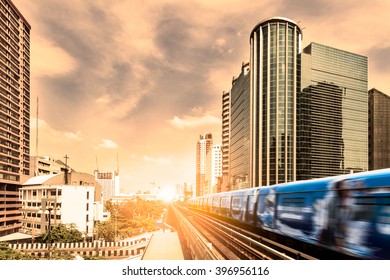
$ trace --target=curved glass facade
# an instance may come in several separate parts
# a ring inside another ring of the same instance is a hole
[[[297,94],[300,90],[300,59],[301,31],[297,24],[287,18],[272,18],[258,24],[252,31],[250,40],[251,50],[251,83],[250,87],[251,107],[250,135],[251,141],[250,163],[251,177],[250,183],[251,187],[291,181],[296,180],[296,106]]]

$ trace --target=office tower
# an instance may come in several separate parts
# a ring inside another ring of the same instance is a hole
[[[229,175],[230,189],[233,190],[241,189],[249,187],[250,161],[250,111],[250,80],[249,69],[250,67],[248,62],[242,63],[241,72],[238,77],[233,77],[232,84],[230,102],[230,145],[229,168]]]
[[[298,144],[298,179],[307,179],[331,176],[368,170],[368,109],[367,86],[367,57],[316,43],[311,43],[302,51],[302,91],[298,99]]]
[[[373,170],[385,168],[390,168],[390,96],[374,88],[368,91],[369,101],[369,170]]]
[[[29,155],[30,157],[30,34],[31,26],[13,3],[9,0],[2,0],[0,4],[0,118],[0,229],[0,235],[4,235],[16,231],[20,226],[20,222],[21,215],[19,210],[21,207],[18,190],[21,184],[28,179],[30,162]]]
[[[221,187],[221,191],[230,191],[229,182],[229,167],[230,141],[230,91],[226,92],[224,91],[222,95],[222,174]]]
[[[250,167],[251,173],[250,186],[255,187],[296,180],[296,157],[297,133],[296,122],[297,114],[296,109],[297,95],[300,90],[300,55],[302,33],[300,27],[294,22],[285,18],[275,17],[261,22],[252,29],[250,40],[250,133]]]
[[[200,196],[204,194],[206,170],[206,164],[207,154],[210,150],[212,146],[213,142],[212,135],[211,133],[206,133],[208,134],[200,135],[198,142],[197,140],[196,153],[196,196]]]

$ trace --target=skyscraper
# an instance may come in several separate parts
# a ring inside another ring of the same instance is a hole
[[[368,91],[369,99],[369,169],[372,170],[386,168],[390,168],[390,97],[384,93],[374,88]]]
[[[243,62],[240,75],[237,77],[233,77],[232,83],[230,109],[231,112],[230,117],[231,126],[230,131],[230,145],[229,168],[229,181],[230,189],[233,190],[241,189],[249,187],[249,179],[250,169],[249,171],[250,139],[250,80],[249,69],[250,67],[248,62]]]
[[[30,162],[30,50],[30,34],[31,26],[13,3],[9,0],[2,0],[0,3],[0,145],[0,236],[17,230],[20,226],[19,221],[21,217],[20,211],[21,205],[19,201],[19,195],[18,190],[21,184],[28,179]]]
[[[367,65],[367,57],[316,43],[311,43],[302,51],[302,92],[298,99],[298,119],[299,142],[298,175],[298,179],[307,179],[324,177],[368,170],[368,130]]]
[[[250,118],[250,137],[251,141],[250,158],[250,168],[251,172],[250,185],[252,187],[296,180],[296,156],[297,135],[296,120],[297,116],[296,109],[297,95],[300,90],[300,56],[302,32],[299,26],[291,20],[279,17],[276,17],[262,21],[253,28],[250,38]]]
[[[220,192],[219,187],[219,183],[222,176],[222,147],[221,143],[216,145],[213,145],[206,155],[206,170],[205,181],[204,194],[209,194],[213,193]]]
[[[204,191],[205,186],[206,166],[207,154],[211,149],[213,143],[212,134],[210,133],[206,133],[208,134],[200,135],[198,142],[197,140],[196,153],[196,196],[200,196],[204,194],[205,194],[205,189]]]
[[[224,91],[222,95],[222,174],[221,187],[221,191],[230,191],[229,184],[229,161],[230,155],[229,157],[230,151],[230,91],[226,92]]]

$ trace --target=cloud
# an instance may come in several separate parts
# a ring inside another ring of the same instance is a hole
[[[51,139],[55,141],[66,139],[72,141],[72,142],[77,141],[82,141],[83,139],[82,132],[80,131],[75,132],[62,130],[57,130],[49,125],[49,123],[42,119],[38,119],[38,129],[39,137],[42,137]],[[37,123],[37,119],[34,117],[30,117],[30,129],[36,133]]]
[[[81,141],[83,140],[82,133],[79,131],[75,132],[65,132],[64,134],[66,138],[72,140]]]
[[[143,160],[147,162],[158,163],[156,164],[163,165],[167,165],[171,163],[171,160],[168,158],[161,157],[155,158],[147,156],[143,156]]]
[[[208,125],[221,124],[221,120],[218,118],[210,115],[207,115],[200,117],[184,116],[184,118],[180,118],[176,116],[171,120],[168,120],[170,124],[181,129],[193,127],[198,127]]]
[[[117,149],[119,147],[118,144],[113,141],[109,139],[103,139],[101,143],[94,148],[97,149]]]
[[[121,165],[122,174],[131,174],[131,180],[120,180],[123,187],[130,188],[142,185],[152,173],[155,181],[161,183],[194,182],[195,157],[194,144],[198,135],[207,132],[213,133],[213,139],[221,132],[221,92],[230,90],[232,78],[240,73],[242,62],[249,59],[249,35],[254,26],[262,20],[275,16],[287,17],[299,23],[303,29],[303,47],[312,41],[369,56],[369,82],[382,91],[389,92],[388,74],[390,64],[388,55],[390,43],[387,32],[390,22],[386,20],[389,9],[389,1],[379,1],[347,0],[343,1],[315,0],[290,1],[286,0],[264,1],[242,0],[201,0],[179,1],[171,0],[111,1],[109,6],[105,0],[85,1],[74,0],[62,1],[45,0],[35,1],[12,0],[31,25],[31,103],[39,93],[39,152],[45,154],[59,153],[61,158],[65,152],[72,157],[72,161],[87,171],[95,169],[95,157],[97,153],[105,155],[105,161],[109,161],[113,149],[127,159]],[[31,126],[31,142],[34,142],[34,120]],[[161,164],[174,164],[176,168],[161,168]],[[158,154],[164,157],[140,156]],[[177,139],[180,145],[174,144],[171,139]],[[117,143],[128,143],[130,138],[131,146]]]
[[[76,70],[78,66],[77,61],[64,49],[58,46],[53,42],[45,38],[39,37],[37,39],[33,39],[31,46],[31,56],[39,59],[31,59],[31,66],[33,70],[32,74],[38,77],[46,76],[47,77],[53,77],[65,75],[72,72]]]
[[[390,45],[384,46],[386,45],[382,45],[378,46],[379,45],[372,47],[369,51],[369,57],[370,61],[375,68],[379,71],[383,71],[390,72]]]

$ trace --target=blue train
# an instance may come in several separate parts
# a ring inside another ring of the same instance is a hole
[[[294,182],[214,194],[193,198],[188,202],[191,207],[241,222],[256,228],[287,237],[341,252],[354,257],[366,259],[390,259],[390,168],[333,177]]]

